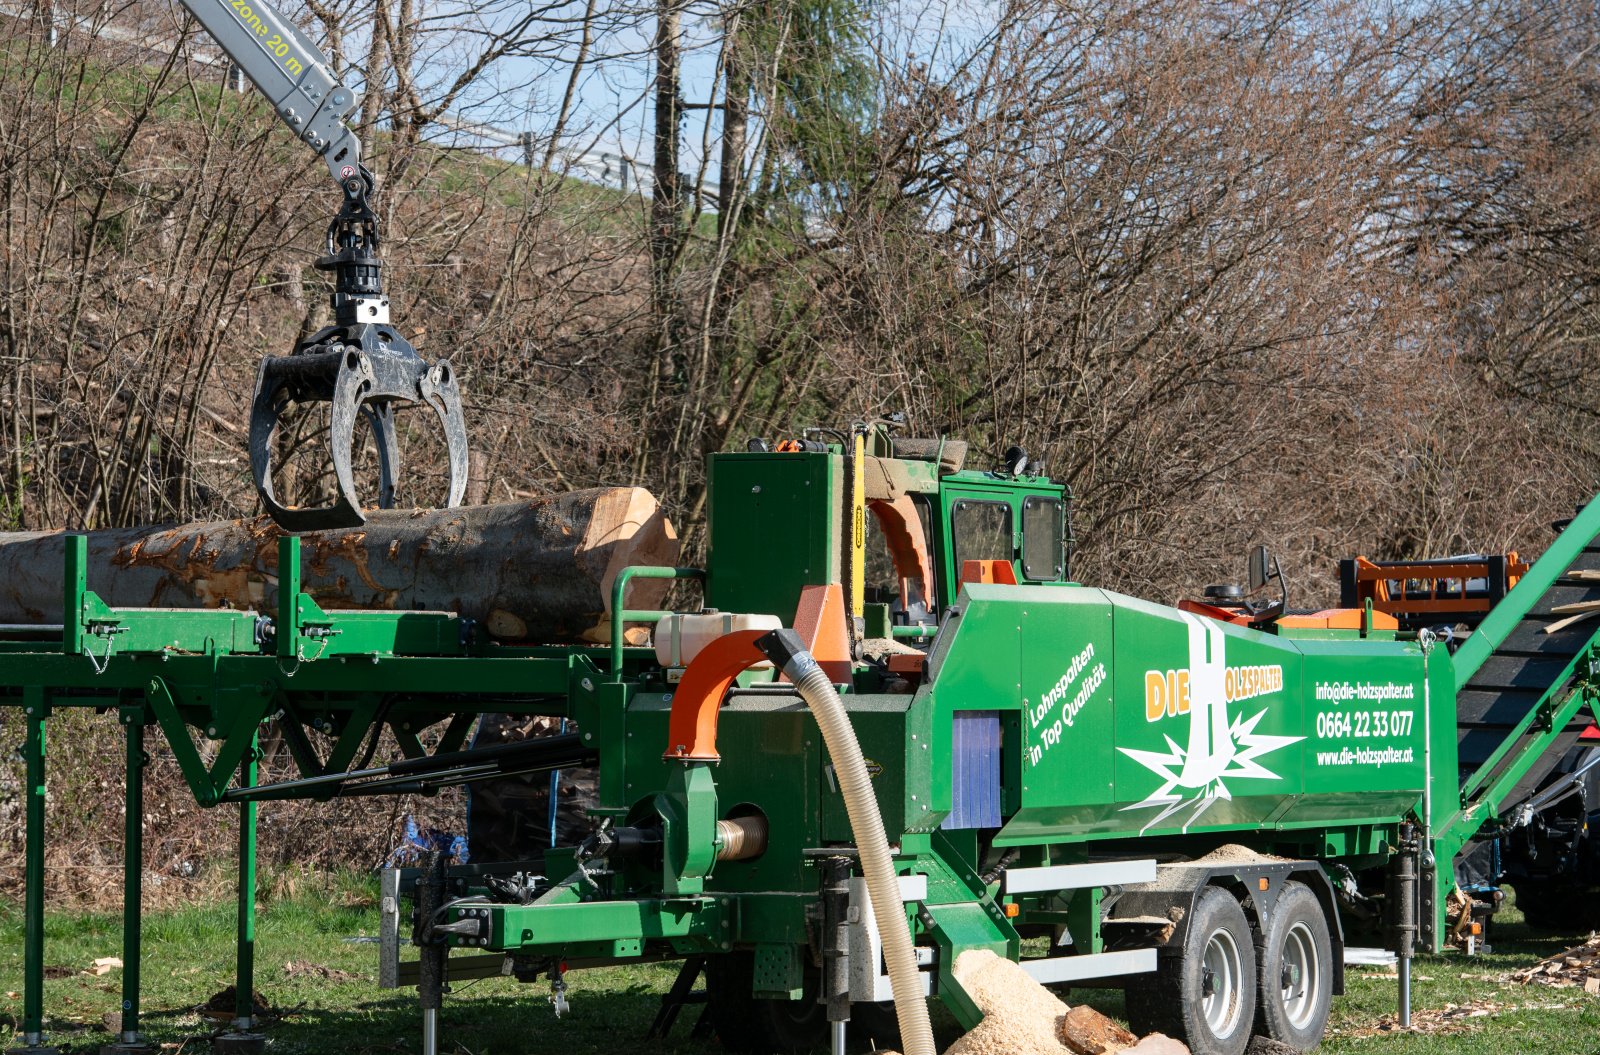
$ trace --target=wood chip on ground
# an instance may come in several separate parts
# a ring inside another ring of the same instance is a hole
[[[1483,1020],[1513,1009],[1492,1000],[1483,999],[1459,1005],[1448,1003],[1441,1009],[1414,1009],[1409,1028],[1401,1028],[1396,1014],[1388,1014],[1373,1024],[1355,1029],[1337,1031],[1340,1037],[1365,1037],[1399,1033],[1440,1034],[1471,1032],[1481,1028]]]
[[[1592,994],[1600,994],[1600,934],[1591,934],[1587,941],[1548,958],[1529,968],[1511,972],[1507,977],[1508,981],[1523,984],[1535,983],[1557,987],[1578,987]]]
[[[289,978],[309,976],[335,981],[359,981],[362,976],[351,972],[305,961],[290,961],[284,964],[284,974]]]

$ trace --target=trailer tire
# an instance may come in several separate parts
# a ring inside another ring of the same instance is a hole
[[[1284,885],[1271,914],[1260,958],[1257,1031],[1268,1037],[1302,1051],[1310,1051],[1322,1041],[1331,1007],[1333,980],[1332,944],[1324,907],[1309,887],[1292,880]]]
[[[805,971],[803,998],[796,1000],[756,998],[753,994],[754,956],[752,952],[734,952],[707,957],[705,969],[709,1022],[725,1050],[743,1055],[788,1055],[827,1046],[828,1026],[825,1009],[817,1000],[820,989],[820,971]]]
[[[1163,955],[1154,974],[1128,986],[1127,1009],[1131,1029],[1138,1034],[1161,1032],[1187,1043],[1195,1055],[1242,1055],[1250,1040],[1256,1016],[1256,957],[1252,930],[1239,902],[1222,887],[1207,886],[1196,896],[1179,955]]]

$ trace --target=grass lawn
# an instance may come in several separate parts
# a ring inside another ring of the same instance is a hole
[[[1600,1055],[1600,997],[1577,990],[1506,984],[1501,977],[1573,943],[1571,939],[1528,930],[1513,909],[1500,917],[1493,956],[1419,959],[1414,970],[1414,1005],[1420,1022],[1450,1005],[1473,1005],[1478,1014],[1451,1015],[1436,1032],[1375,1033],[1379,1021],[1394,1011],[1396,983],[1379,968],[1351,968],[1346,997],[1337,1000],[1324,1052],[1370,1055]],[[290,897],[262,904],[258,919],[257,990],[284,1017],[268,1029],[269,1051],[352,1054],[417,1051],[415,991],[383,991],[376,986],[376,946],[345,939],[376,935],[375,885],[361,878],[322,880]],[[715,1043],[687,1039],[696,1009],[687,1009],[669,1041],[646,1043],[641,1038],[675,973],[674,965],[648,965],[570,974],[572,1012],[559,1020],[552,1014],[544,984],[524,986],[503,977],[463,983],[445,1001],[442,1051],[474,1055],[611,1052],[658,1055],[715,1048]],[[233,980],[232,905],[222,904],[147,913],[145,921],[144,1002],[146,1031],[170,1051],[205,1052],[209,1023],[192,1010]],[[113,913],[50,913],[47,928],[46,1022],[52,1041],[70,1052],[93,1052],[111,1040],[103,1020],[119,1008],[121,972],[87,973],[95,958],[120,955],[120,918]],[[0,1051],[11,1045],[21,1008],[22,928],[20,904],[0,901]],[[1114,1015],[1121,1012],[1120,992],[1084,989],[1068,996]],[[952,1023],[943,1015],[937,1018],[948,1041]]]

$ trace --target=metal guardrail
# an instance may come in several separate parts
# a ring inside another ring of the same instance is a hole
[[[652,182],[652,168],[627,155],[606,151],[557,151],[564,173],[596,184],[639,193],[647,192]],[[49,45],[58,46],[63,36],[73,32],[130,46],[155,55],[169,55],[184,45],[182,39],[154,39],[147,31],[103,23],[59,9],[50,5]],[[542,162],[539,136],[532,131],[512,131],[447,112],[431,122],[447,132],[478,140],[490,149],[518,148],[521,164],[531,167]],[[184,58],[203,67],[221,70],[225,87],[242,93],[250,87],[242,71],[221,51],[190,43]],[[26,22],[38,18],[38,10],[13,3],[0,3],[0,16]]]

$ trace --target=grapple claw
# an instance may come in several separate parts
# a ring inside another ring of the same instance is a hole
[[[267,358],[260,366],[252,404],[249,444],[253,477],[264,507],[282,528],[294,532],[358,526],[366,521],[355,485],[352,463],[357,415],[366,415],[376,444],[379,474],[378,508],[392,508],[400,469],[393,417],[397,408],[413,403],[430,405],[440,417],[447,445],[450,479],[446,506],[459,506],[467,486],[468,456],[464,417],[454,369],[448,358],[428,364],[389,324],[389,303],[381,290],[377,219],[368,200],[375,187],[371,173],[361,166],[341,179],[345,202],[327,230],[328,255],[316,261],[317,268],[336,274],[332,299],[336,323],[301,342],[289,356]],[[336,483],[335,501],[320,507],[290,507],[278,501],[272,486],[272,439],[284,408],[290,403],[328,402],[331,408],[329,442]]]
[[[469,472],[467,437],[461,399],[453,365],[449,359],[443,359],[431,365],[419,383],[419,390],[424,401],[435,410],[439,417],[446,441],[450,483],[446,505],[452,507],[459,505],[464,498]]]
[[[365,522],[364,507],[358,496],[352,462],[357,418],[364,414],[372,428],[379,471],[377,507],[392,508],[400,465],[394,425],[395,409],[412,403],[426,404],[436,411],[444,427],[450,466],[447,506],[458,505],[465,491],[468,462],[464,419],[452,365],[447,359],[430,364],[389,326],[365,325],[353,328],[332,327],[314,336],[289,356],[267,358],[260,366],[251,414],[249,442],[254,483],[269,514],[284,529],[295,532],[359,526]],[[291,403],[327,402],[330,406],[329,444],[335,479],[335,497],[331,504],[315,507],[288,506],[277,499],[272,482],[272,439],[284,409]]]

